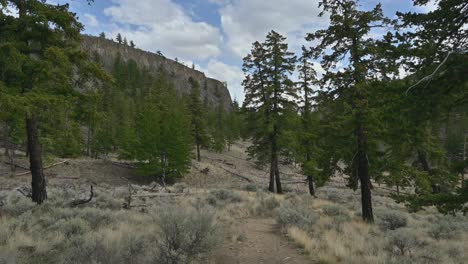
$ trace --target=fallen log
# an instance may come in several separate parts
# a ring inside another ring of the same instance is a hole
[[[152,193],[150,194],[141,194],[131,195],[132,198],[141,198],[150,197],[148,198],[155,197],[159,197],[176,196],[180,196],[187,195],[187,193]]]
[[[289,182],[282,182],[282,184],[304,184],[308,182],[306,181],[293,181]]]
[[[29,168],[21,165],[6,161],[3,161],[3,163],[6,163],[4,164],[15,166],[15,167],[27,170],[29,170]]]
[[[137,167],[133,165],[132,165],[129,163],[125,163],[115,162],[111,161],[111,164],[116,166],[125,168],[130,169],[137,169]]]
[[[220,167],[220,168],[233,175],[247,181],[251,183],[254,182],[249,178],[247,177],[236,173],[222,167]]]
[[[30,188],[24,187],[19,187],[21,188],[17,188],[17,191],[27,198],[32,198],[32,192]]]
[[[65,161],[61,161],[50,165],[43,168],[44,169],[48,169],[62,164],[67,163],[70,161],[68,160],[63,160]],[[23,176],[31,173],[29,169],[29,167],[27,172],[25,172],[16,174],[15,176]]]

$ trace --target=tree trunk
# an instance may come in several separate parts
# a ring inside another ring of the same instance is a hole
[[[425,171],[430,175],[428,176],[432,176],[433,173],[430,168],[426,153],[422,150],[418,150],[418,158],[422,166],[424,171]],[[431,182],[431,186],[432,192],[433,194],[440,193],[440,188],[438,184],[432,183]]]
[[[32,177],[32,183],[31,181],[32,191],[32,200],[38,204],[41,204],[47,197],[45,176],[43,172],[42,156],[42,152],[39,140],[37,121],[34,116],[26,119],[27,131],[27,135],[28,141],[27,141],[30,164],[30,169]]]
[[[200,149],[200,144],[199,143],[195,144],[197,145],[197,159],[200,163],[201,160]]]
[[[314,185],[314,180],[313,176],[309,175],[308,177],[307,175],[308,186],[310,195],[314,197],[316,197]]]
[[[282,194],[283,193],[282,188],[280,177],[280,174],[278,166],[278,158],[276,155],[275,162],[275,176],[276,186],[276,190],[278,194]]]
[[[363,220],[369,223],[373,223],[374,221],[372,204],[371,185],[369,173],[367,153],[367,136],[365,132],[363,124],[358,124],[357,135],[358,152],[357,157],[357,165],[358,175],[360,180],[361,190],[362,214]]]
[[[465,178],[464,179],[465,174],[466,160],[466,156],[467,140],[468,132],[465,132],[464,139],[463,156],[464,167],[462,171],[461,172],[461,188],[464,188],[464,184]]]
[[[90,157],[91,157],[91,122],[90,118],[88,118],[88,122],[87,139],[87,156]]]
[[[14,177],[16,174],[15,156],[15,150],[13,147],[9,152],[8,150],[8,155],[7,157],[9,158],[10,166],[11,177]]]
[[[270,176],[269,187],[269,191],[274,193],[275,191],[275,168],[273,154],[272,156],[270,166]]]

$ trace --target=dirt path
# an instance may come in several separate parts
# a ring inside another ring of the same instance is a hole
[[[272,218],[267,219],[248,219],[240,225],[240,230],[242,230],[245,236],[242,242],[237,241],[225,244],[215,259],[215,263],[230,264],[301,264],[312,263],[309,257],[303,254],[302,250],[281,236],[278,232],[278,228]]]

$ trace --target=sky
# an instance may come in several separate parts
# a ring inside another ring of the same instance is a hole
[[[318,0],[158,0],[96,0],[89,6],[85,0],[50,0],[51,3],[59,3],[70,2],[70,10],[75,12],[85,27],[84,33],[94,35],[104,32],[108,38],[114,38],[119,33],[136,44],[137,48],[153,52],[161,51],[166,57],[179,60],[189,66],[194,63],[196,67],[210,77],[227,82],[232,98],[242,102],[244,98],[241,83],[243,79],[242,60],[249,52],[253,41],[263,41],[269,31],[274,30],[287,37],[290,49],[298,53],[302,45],[310,45],[304,39],[306,33],[325,28],[329,22],[327,16],[319,17]],[[359,5],[364,9],[371,9],[380,1],[386,16],[394,19],[396,10],[405,11],[425,12],[434,8],[433,4],[423,7],[414,7],[411,0],[361,0]]]

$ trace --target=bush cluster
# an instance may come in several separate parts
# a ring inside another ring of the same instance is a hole
[[[285,202],[281,207],[276,210],[276,220],[281,227],[284,228],[295,226],[305,231],[312,231],[315,223],[317,222],[318,218],[311,209],[299,204],[292,206],[289,202]]]
[[[383,211],[379,217],[380,219],[380,224],[379,222],[380,227],[384,230],[395,230],[399,228],[406,227],[408,221],[407,217],[404,213],[397,211],[385,211],[384,213]]]

